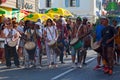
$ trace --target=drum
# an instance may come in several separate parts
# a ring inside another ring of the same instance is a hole
[[[5,40],[5,38],[0,38],[0,42],[4,42]]]
[[[8,42],[8,45],[11,47],[15,47],[17,45],[17,41],[12,41],[12,40]]]
[[[99,48],[100,46],[100,44],[99,46],[97,42],[94,42],[91,46],[91,48],[95,50]]]
[[[30,41],[29,41],[27,42],[26,42],[24,46],[26,48],[24,49],[31,50],[35,48],[35,46],[36,46],[34,42]]]
[[[91,38],[91,48],[95,51],[99,53],[103,50],[102,49],[96,40],[96,42],[92,41],[94,40],[92,36],[90,36]]]
[[[48,42],[48,46],[53,47],[55,47],[56,41],[57,40],[50,40],[52,41]]]
[[[91,44],[91,48],[95,51],[99,53],[103,52],[102,51],[102,49],[100,45],[99,46],[97,42],[94,42],[92,46]]]
[[[83,42],[77,38],[74,38],[70,43],[70,45],[74,47],[74,49],[78,49],[82,47],[83,46]]]
[[[74,38],[70,43],[71,46],[75,45],[78,41],[78,38]]]

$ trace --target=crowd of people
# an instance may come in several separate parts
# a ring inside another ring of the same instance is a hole
[[[98,54],[97,59],[97,66],[94,68],[95,70],[99,68],[103,67],[103,70],[105,73],[112,74],[114,64],[118,64],[119,63],[120,49],[120,25],[118,25],[117,21],[113,19],[113,25],[109,25],[109,21],[108,18],[104,17],[100,18],[100,20],[99,25],[98,23],[94,29],[95,25],[90,23],[86,17],[80,18],[82,17],[77,17],[75,21],[74,21],[70,18],[66,19],[62,16],[59,17],[61,18],[57,20],[53,19],[55,20],[48,19],[46,22],[42,23],[40,19],[39,19],[35,22],[29,20],[25,21],[16,22],[16,18],[11,18],[13,19],[7,18],[3,18],[2,22],[0,25],[0,54],[2,54],[2,58],[1,62],[6,64],[7,68],[11,68],[11,59],[14,60],[14,63],[16,67],[20,67],[20,61],[24,62],[23,63],[22,65],[26,68],[34,67],[37,68],[42,68],[42,59],[43,53],[46,53],[47,59],[47,63],[49,68],[56,67],[58,67],[57,58],[59,58],[59,60],[63,65],[65,63],[64,59],[64,55],[70,54],[71,56],[72,63],[71,67],[77,67],[82,68],[82,66],[87,64],[85,62],[87,54],[87,50],[93,45],[91,41],[92,41],[91,38],[94,38],[94,40],[97,44],[95,45],[99,45],[99,47],[94,49]],[[101,59],[103,63],[101,67]]]

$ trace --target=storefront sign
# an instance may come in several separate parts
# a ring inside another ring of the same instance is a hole
[[[33,5],[28,3],[25,4],[25,9],[33,9]]]

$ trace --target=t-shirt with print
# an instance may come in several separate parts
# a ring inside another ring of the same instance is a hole
[[[105,27],[102,31],[102,45],[104,46],[108,46],[113,47],[114,45],[114,39],[109,43],[105,43],[108,42],[106,41],[112,38],[116,33],[117,35],[116,29],[115,31],[114,27],[109,26]]]

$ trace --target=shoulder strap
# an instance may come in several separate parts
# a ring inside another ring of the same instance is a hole
[[[52,38],[53,38],[53,36],[49,28],[47,28],[49,31]]]
[[[76,35],[76,37],[78,37],[78,33],[82,26],[82,23],[78,28]]]

